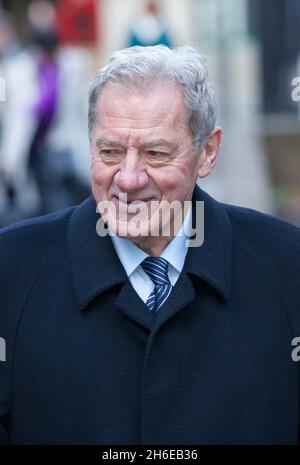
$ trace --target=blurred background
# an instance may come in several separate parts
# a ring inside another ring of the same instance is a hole
[[[207,58],[211,79],[216,87],[219,111],[218,122],[223,128],[223,143],[216,168],[208,178],[201,180],[200,185],[218,200],[256,209],[280,216],[300,227],[300,0],[52,0],[0,0],[0,227],[24,218],[48,213],[80,202],[90,194],[90,161],[87,131],[87,105],[88,87],[98,68],[103,65],[113,51],[132,45],[150,45],[162,43],[171,47],[184,44],[196,46]]]

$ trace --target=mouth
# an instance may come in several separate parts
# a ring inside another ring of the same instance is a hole
[[[119,196],[113,196],[113,200],[116,202],[119,202],[123,204],[128,205],[132,204],[134,201],[137,205],[137,203],[146,203],[153,200],[155,199],[153,197],[149,198],[142,199],[138,198],[134,199],[127,199],[127,203],[126,201],[125,203],[123,199],[118,197]]]
[[[123,210],[127,210],[128,213],[137,213],[136,208],[140,206],[141,207],[149,202],[154,200],[152,196],[152,198],[140,199],[127,199],[127,202],[125,202],[117,196],[113,196],[112,199],[117,208],[119,208]]]

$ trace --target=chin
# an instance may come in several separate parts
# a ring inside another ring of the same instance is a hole
[[[132,223],[125,222],[121,222],[117,221],[117,222],[110,226],[111,231],[117,236],[131,240],[136,240],[151,236],[150,235],[150,227],[148,224],[136,225],[136,226]]]

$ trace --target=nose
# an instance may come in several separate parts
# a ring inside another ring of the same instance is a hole
[[[147,185],[148,181],[148,175],[145,169],[143,162],[139,157],[137,150],[128,150],[126,155],[122,161],[119,169],[114,178],[115,182],[118,186],[122,192],[130,192],[135,191],[141,189]]]

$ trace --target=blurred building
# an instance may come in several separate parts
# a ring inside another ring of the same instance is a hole
[[[296,0],[249,0],[249,20],[251,32],[256,39],[259,46],[261,58],[262,92],[261,107],[263,115],[262,134],[264,142],[265,152],[272,179],[272,185],[276,208],[276,213],[295,223],[300,225],[300,130],[299,126],[300,104],[293,97],[293,80],[299,81],[300,72],[300,2]]]
[[[291,98],[292,78],[300,74],[299,58],[300,4],[299,0],[156,0],[155,4],[159,17],[173,45],[189,44],[195,46],[207,57],[211,78],[216,87],[219,110],[218,122],[223,128],[224,134],[222,148],[215,171],[207,178],[200,183],[207,191],[220,200],[280,215],[300,225],[300,202],[299,125],[300,105]],[[84,50],[92,58],[86,75],[92,77],[97,68],[103,65],[113,51],[128,46],[133,25],[139,23],[145,15],[148,0],[52,0],[58,9],[60,36],[70,54],[71,68],[81,61],[73,50]],[[13,12],[20,36],[26,40],[26,28],[24,22],[24,14],[28,0],[3,0],[1,4]],[[84,172],[87,180],[86,149],[77,145],[78,172]],[[71,135],[74,124],[71,117],[67,132],[58,125],[53,143],[62,144],[66,134]],[[82,79],[87,89],[89,78]],[[83,122],[77,124],[78,133],[82,128]],[[84,86],[80,92],[86,98]],[[154,21],[151,28],[155,31]],[[82,121],[87,117],[84,112]],[[69,118],[66,112],[65,121]]]

